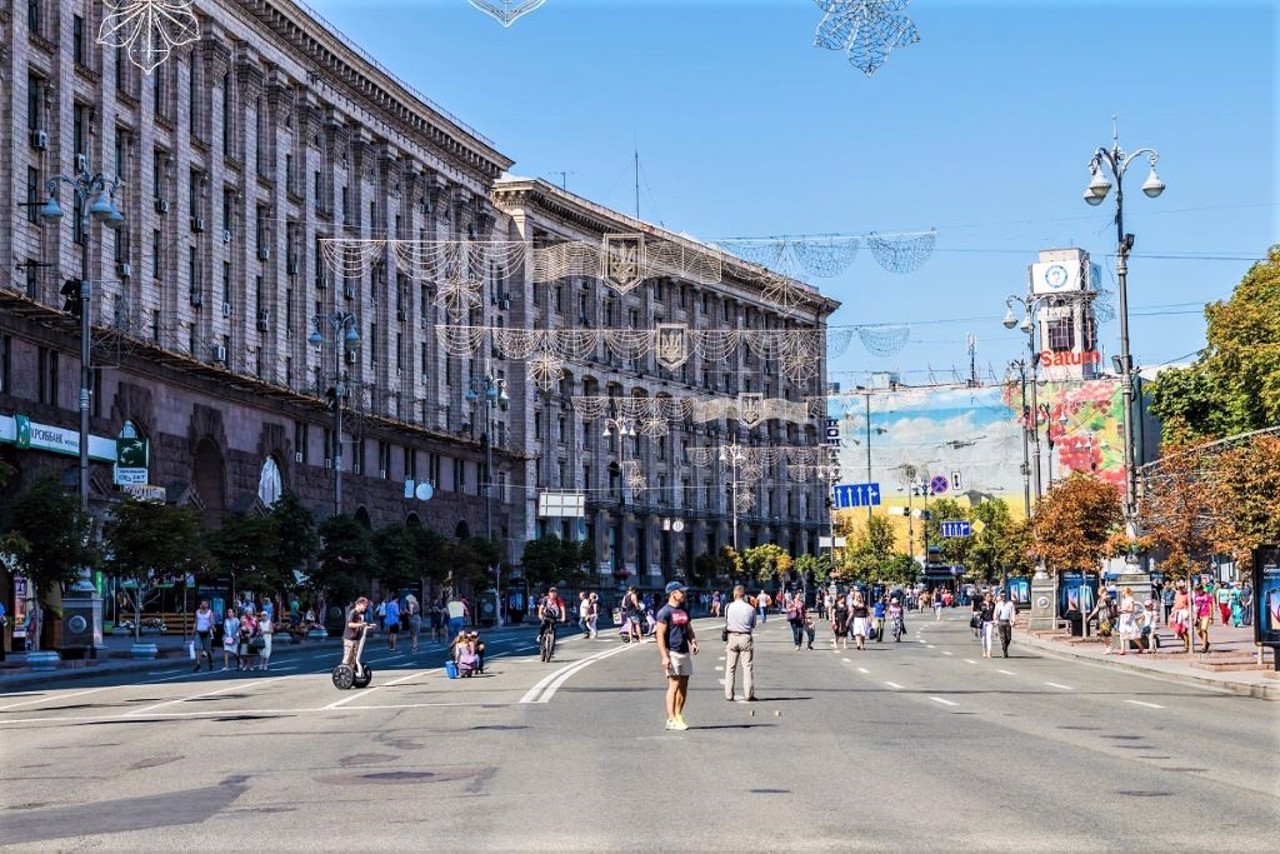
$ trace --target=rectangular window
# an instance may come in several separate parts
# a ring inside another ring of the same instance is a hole
[[[128,94],[128,72],[129,64],[126,49],[122,46],[116,48],[114,52],[115,58],[115,85],[118,93]]]
[[[153,230],[152,235],[152,265],[154,277],[159,280],[162,276],[162,261],[163,255],[161,241],[161,232],[158,230]]]
[[[10,394],[11,384],[12,344],[12,336],[6,335],[0,338],[0,393]]]
[[[378,446],[378,477],[385,479],[389,478],[391,474],[392,447],[390,443],[383,441],[379,441]]]
[[[28,0],[28,28],[31,33],[38,36],[43,36],[43,7],[45,0]]]
[[[43,347],[38,347],[37,354],[37,401],[42,404],[57,404],[58,364],[58,351]]]
[[[1073,319],[1068,317],[1049,321],[1047,328],[1049,343],[1049,349],[1056,352],[1073,350],[1075,341]]]
[[[200,290],[201,282],[198,249],[192,245],[189,249],[189,275],[191,290],[194,292]]]
[[[156,116],[161,117],[167,116],[167,75],[165,67],[162,66],[150,75],[153,79],[153,110]]]
[[[73,15],[73,55],[75,63],[79,65],[86,65],[85,37],[85,24],[83,16],[79,15]]]
[[[201,123],[203,96],[197,62],[193,54],[189,68],[188,87],[189,130],[192,137],[203,138]]]
[[[88,149],[89,125],[89,115],[90,107],[82,104],[75,104],[73,108],[73,153],[79,157],[86,157]],[[73,172],[78,173],[82,171],[80,162],[75,162]]]
[[[45,87],[44,77],[31,73],[28,76],[28,102],[27,106],[28,120],[28,130],[33,132],[39,130],[44,130],[42,122],[43,110],[43,98]]]
[[[264,206],[260,205],[256,207],[255,222],[255,235],[256,247],[260,259],[267,250],[269,242],[268,225],[268,209]]]
[[[224,157],[233,156],[233,142],[234,120],[231,77],[229,72],[223,75],[222,84],[222,141]]]
[[[189,174],[189,208],[192,221],[192,230],[202,230],[204,223],[196,224],[195,219],[202,219],[201,192],[203,173],[197,170],[191,170]]]
[[[295,182],[294,159],[293,154],[285,153],[285,177],[286,191],[292,194],[296,192]]]
[[[39,171],[36,167],[28,166],[27,170],[26,215],[27,221],[31,223],[40,223],[39,213],[42,202],[42,196]]]
[[[314,209],[319,213],[323,213],[325,209],[323,202],[323,180],[321,171],[315,171],[313,176],[314,188]]]
[[[229,261],[223,261],[222,289],[222,302],[229,305],[232,300],[232,263]]]

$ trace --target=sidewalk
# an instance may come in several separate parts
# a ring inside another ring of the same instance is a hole
[[[1127,655],[1105,654],[1102,640],[1095,636],[1087,638],[1070,637],[1064,632],[1033,632],[1015,629],[1015,641],[1062,656],[1208,686],[1238,694],[1266,700],[1280,700],[1280,673],[1274,672],[1273,651],[1264,647],[1263,667],[1258,669],[1258,647],[1254,645],[1252,625],[1236,628],[1215,623],[1209,628],[1210,650],[1206,655],[1195,651],[1188,655],[1172,631],[1162,627],[1157,630],[1160,652],[1138,655],[1132,648]],[[1118,650],[1119,639],[1112,638],[1112,648]]]

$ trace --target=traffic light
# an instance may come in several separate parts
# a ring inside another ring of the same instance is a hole
[[[64,298],[63,311],[77,317],[81,317],[82,307],[82,280],[73,278],[66,280],[60,291]]]

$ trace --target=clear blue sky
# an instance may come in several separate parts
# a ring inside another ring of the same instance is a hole
[[[849,65],[843,54],[811,46],[823,12],[810,0],[550,0],[506,29],[462,0],[310,0],[315,9],[393,72],[486,136],[517,163],[512,174],[549,179],[599,203],[634,212],[633,150],[640,151],[642,218],[705,239],[799,234],[938,231],[937,249],[922,269],[902,276],[881,270],[865,246],[850,269],[838,278],[809,280],[843,304],[832,326],[911,323],[910,343],[894,358],[876,358],[855,341],[830,370],[847,385],[860,380],[841,371],[900,370],[909,383],[951,379],[953,367],[967,373],[966,334],[976,335],[979,370],[1000,375],[1026,339],[1001,327],[1005,295],[1025,292],[1026,268],[1040,248],[1080,245],[1102,263],[1107,286],[1114,289],[1114,202],[1091,209],[1081,199],[1093,150],[1111,142],[1111,115],[1118,114],[1121,147],[1158,149],[1166,193],[1154,201],[1137,192],[1147,168],[1135,163],[1126,183],[1126,229],[1138,236],[1129,277],[1132,349],[1140,365],[1184,360],[1204,345],[1203,303],[1227,297],[1251,264],[1280,238],[1276,212],[1278,43],[1280,16],[1275,2],[1140,0],[1084,2],[914,0],[909,9],[922,41],[896,51],[871,79]],[[1113,320],[1100,331],[1107,355],[1119,352],[1119,324]]]

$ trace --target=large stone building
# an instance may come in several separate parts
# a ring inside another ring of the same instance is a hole
[[[198,505],[214,525],[230,510],[252,510],[286,488],[322,514],[339,509],[375,526],[400,519],[455,536],[494,534],[513,563],[525,541],[545,529],[535,516],[538,489],[586,490],[591,508],[583,528],[557,532],[593,537],[601,562],[671,573],[678,553],[693,556],[728,540],[722,470],[692,471],[683,454],[686,444],[712,444],[734,425],[724,419],[677,424],[669,436],[632,443],[652,488],[641,502],[617,503],[622,468],[568,405],[574,395],[760,392],[797,401],[820,393],[822,369],[796,385],[768,376],[769,362],[742,349],[726,364],[694,363],[672,372],[657,369],[652,358],[572,364],[549,391],[530,382],[528,362],[501,359],[497,344],[471,354],[444,346],[441,329],[459,322],[439,268],[425,275],[412,246],[455,247],[468,241],[525,244],[524,260],[555,240],[599,241],[612,232],[651,234],[723,263],[716,281],[656,280],[615,301],[598,281],[576,276],[541,281],[528,262],[473,271],[476,305],[466,307],[468,323],[492,328],[576,325],[651,329],[659,321],[708,328],[822,327],[835,305],[797,282],[804,322],[762,300],[761,270],[537,182],[499,178],[513,163],[492,143],[400,80],[303,7],[288,0],[223,0],[198,4],[202,36],[144,75],[120,50],[95,43],[106,6],[74,0],[33,1],[0,9],[0,96],[6,141],[0,150],[0,251],[0,443],[0,452],[26,476],[59,468],[74,482],[80,388],[79,321],[64,310],[64,287],[87,263],[92,331],[90,505],[98,516],[121,495],[110,464],[114,438],[131,432],[150,440],[148,479],[174,501]],[[743,545],[775,539],[792,550],[815,549],[821,492],[781,477],[759,485],[759,507],[744,511]],[[65,183],[53,192],[67,214],[58,225],[40,217],[50,179],[87,172],[120,177],[112,198],[125,220],[114,230],[96,222],[82,230],[81,208]],[[756,427],[756,440],[814,444],[813,427],[773,420]],[[49,442],[18,449],[18,424],[48,427]],[[501,382],[513,406],[485,406],[485,378]],[[658,542],[661,522],[688,519],[682,543]],[[487,463],[492,462],[494,490],[485,495]]]

